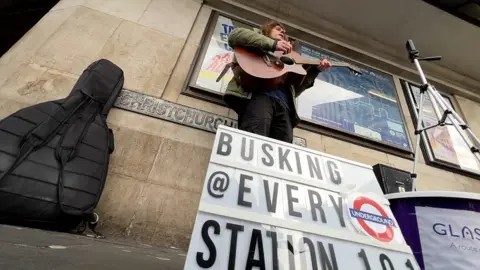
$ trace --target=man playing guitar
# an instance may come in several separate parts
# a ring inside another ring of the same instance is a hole
[[[242,73],[237,65],[233,69],[235,76],[229,83],[227,87],[224,99],[228,106],[234,110],[238,115],[238,123],[239,129],[290,143],[293,141],[293,128],[298,125],[300,119],[297,113],[295,99],[304,91],[313,86],[315,79],[320,72],[329,68],[332,64],[324,58],[318,66],[309,66],[305,68],[307,72],[304,79],[300,83],[292,84],[282,84],[274,89],[270,89],[267,91],[254,91],[250,89],[245,89],[240,85],[239,80],[235,77]],[[270,21],[261,26],[262,34],[258,34],[252,30],[244,28],[237,28],[232,31],[229,36],[228,43],[232,48],[240,47],[248,50],[252,49],[267,52],[271,52],[280,51],[288,55],[292,50],[292,46],[288,40],[286,34],[286,30],[284,26],[278,22],[274,21]]]

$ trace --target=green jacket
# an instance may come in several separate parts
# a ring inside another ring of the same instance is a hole
[[[248,47],[252,47],[260,49],[264,51],[274,51],[275,42],[273,39],[257,33],[252,30],[244,28],[236,28],[229,35],[228,43],[232,48],[241,47],[248,49]],[[314,66],[306,66],[307,75],[300,85],[288,85],[291,92],[294,103],[294,107],[292,123],[294,127],[298,125],[300,119],[297,113],[297,102],[296,98],[305,90],[313,86],[315,78],[317,77],[320,71]],[[231,108],[235,108],[235,106],[243,106],[244,101],[251,98],[251,94],[247,92],[238,84],[234,78],[228,84],[224,96],[224,100]]]

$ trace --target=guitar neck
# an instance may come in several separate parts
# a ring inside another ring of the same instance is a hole
[[[305,65],[313,65],[317,66],[320,65],[321,61],[317,59],[301,58],[303,59],[296,59],[296,64]],[[330,61],[330,62],[332,66],[343,67],[349,67],[350,65],[346,63],[338,62],[334,62]]]

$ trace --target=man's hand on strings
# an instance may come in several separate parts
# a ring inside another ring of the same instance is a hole
[[[291,46],[290,42],[282,40],[278,40],[280,41],[277,41],[275,51],[281,51],[285,53],[286,54],[290,53],[292,50],[292,44]]]
[[[320,65],[317,66],[318,70],[320,71],[324,71],[331,67],[332,66],[330,62],[326,59],[322,59]]]

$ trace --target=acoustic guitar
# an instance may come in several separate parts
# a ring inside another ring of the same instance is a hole
[[[294,51],[288,54],[284,54],[280,51],[272,52],[254,52],[238,47],[234,49],[234,64],[226,66],[224,70],[217,79],[217,83],[221,79],[228,69],[233,66],[233,70],[238,83],[250,91],[263,91],[275,88],[284,83],[293,84],[300,84],[307,73],[303,65],[309,65],[318,66],[321,62],[321,60],[307,58]],[[356,75],[361,74],[361,70],[347,63],[339,62],[330,62],[333,67],[346,67]]]

